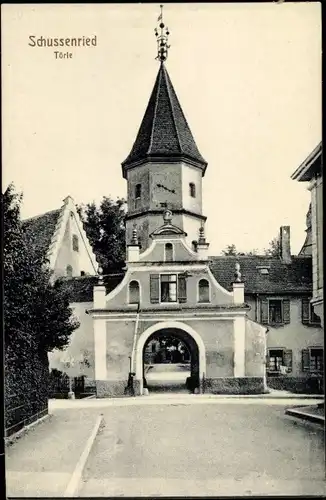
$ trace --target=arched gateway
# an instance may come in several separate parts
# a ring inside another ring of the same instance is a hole
[[[187,347],[190,353],[191,363],[191,376],[196,386],[201,390],[203,378],[205,377],[206,369],[206,363],[205,346],[201,337],[195,330],[185,323],[184,322],[169,322],[159,322],[146,329],[140,336],[137,343],[136,352],[136,377],[137,384],[140,389],[140,394],[143,394],[144,384],[144,354],[145,348],[148,343],[154,337],[159,338],[160,335],[171,335],[181,340]]]

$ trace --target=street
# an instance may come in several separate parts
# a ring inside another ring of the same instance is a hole
[[[179,363],[180,364],[167,363],[161,364],[157,363],[146,367],[145,368],[145,375],[148,386],[149,393],[160,391],[178,391],[178,393],[183,392],[189,392],[186,388],[186,380],[190,375],[190,365]]]
[[[104,424],[96,439],[85,467],[82,486],[79,491],[79,496],[138,495],[184,495],[325,494],[324,471],[324,437],[322,428],[296,423],[284,416],[285,403],[277,405],[235,404],[185,406],[176,402],[170,405],[151,405],[103,409]]]

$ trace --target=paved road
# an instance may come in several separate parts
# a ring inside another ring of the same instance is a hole
[[[146,373],[146,379],[148,386],[149,392],[155,392],[158,390],[165,391],[169,391],[188,392],[186,388],[186,380],[190,375],[190,369],[189,365],[181,364],[174,364],[157,364],[151,365]]]
[[[311,424],[298,424],[283,414],[286,403],[275,405],[252,404],[181,405],[176,400],[176,404],[103,408],[104,425],[96,439],[85,469],[82,486],[79,492],[79,496],[120,496],[215,495],[252,495],[284,494],[293,495],[326,494],[324,460],[324,439],[323,430]]]

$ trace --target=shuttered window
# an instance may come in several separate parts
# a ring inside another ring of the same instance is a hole
[[[302,313],[301,315],[303,324],[309,324],[310,320],[310,300],[308,297],[304,297],[303,299],[302,297]]]
[[[179,274],[178,279],[178,299],[180,303],[185,303],[187,300],[187,284],[185,275],[181,274]]]
[[[313,348],[302,349],[302,372],[319,373],[319,374],[323,373],[324,365],[324,359],[323,348],[318,347]]]
[[[161,283],[161,302],[176,302],[177,300],[177,276],[176,274],[172,274],[170,275],[161,275],[160,279]]]
[[[272,299],[263,298],[261,301],[261,324],[278,325],[289,324],[291,320],[290,307],[291,304],[290,299]]]
[[[302,298],[302,324],[320,325],[321,321],[320,322],[320,317],[315,314],[313,305],[311,303],[311,298],[307,297],[303,297],[305,298]]]
[[[261,323],[264,324],[268,324],[268,301],[266,298],[261,300]]]
[[[282,348],[280,349],[269,349],[266,362],[267,366],[267,371],[272,373],[276,373],[282,375],[292,372],[293,357],[292,350]]]
[[[159,274],[151,274],[150,277],[150,302],[153,303],[159,303],[160,287],[159,289],[160,285]]]

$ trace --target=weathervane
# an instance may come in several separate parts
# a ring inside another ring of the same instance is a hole
[[[157,39],[157,48],[158,54],[156,58],[158,60],[162,63],[163,62],[167,59],[168,54],[168,50],[170,47],[170,45],[168,45],[168,38],[169,34],[170,34],[168,29],[165,25],[163,21],[163,5],[160,5],[161,12],[157,20],[160,24],[159,23],[158,28],[155,28],[155,35]],[[164,30],[165,27],[165,32]]]

